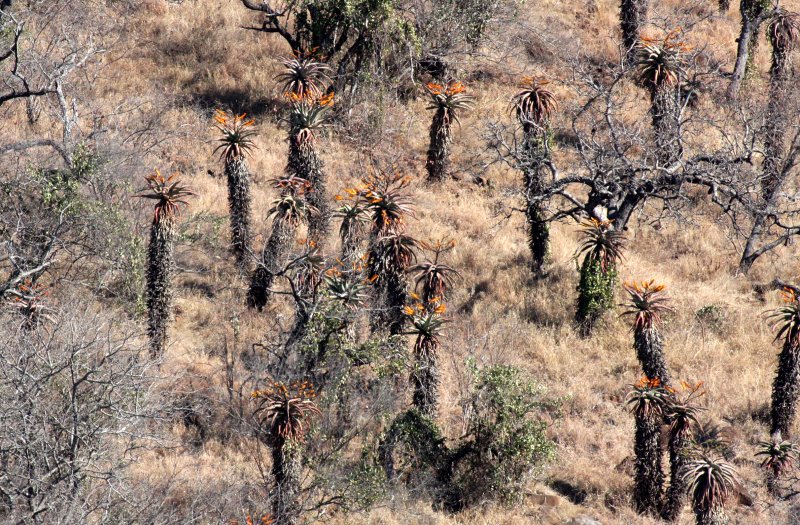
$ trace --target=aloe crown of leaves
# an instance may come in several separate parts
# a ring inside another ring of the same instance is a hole
[[[411,236],[404,234],[391,234],[380,238],[377,240],[375,249],[370,254],[371,261],[370,267],[380,278],[380,274],[391,273],[398,271],[406,271],[416,258],[416,250],[418,247],[418,242]]]
[[[558,102],[553,92],[548,88],[549,80],[539,77],[529,76],[522,79],[519,86],[520,90],[512,99],[511,110],[516,116],[519,122],[524,125],[531,124],[541,127],[545,126],[550,120],[552,115],[558,108]]]
[[[772,329],[776,334],[774,340],[776,342],[782,340],[787,344],[796,347],[800,346],[800,299],[792,289],[787,288],[781,292],[785,304],[767,313],[766,317],[772,324]]]
[[[342,271],[340,268],[334,267],[326,271],[323,278],[329,295],[340,302],[346,307],[353,310],[359,308],[365,301],[367,297],[366,293],[367,285],[360,276],[361,271]]]
[[[438,338],[441,333],[441,328],[450,321],[444,317],[447,308],[440,298],[434,298],[427,305],[420,301],[415,302],[414,304],[405,306],[402,311],[410,320],[411,324],[411,328],[407,333],[413,335],[417,335],[419,338],[438,343]]]
[[[430,83],[426,84],[426,89],[431,99],[431,104],[427,109],[445,110],[445,117],[448,122],[451,120],[459,124],[458,111],[469,109],[473,106],[475,98],[466,94],[466,87],[462,82],[453,81],[443,85],[442,84]]]
[[[292,103],[290,112],[287,120],[291,133],[301,145],[314,140],[314,131],[323,127],[327,121],[327,114],[334,104],[334,93],[332,92],[327,95],[317,98],[310,99],[291,94],[290,97]]]
[[[684,55],[691,50],[690,46],[680,40],[681,29],[677,28],[671,31],[661,40],[643,37],[638,44],[636,52],[639,82],[645,87],[656,88],[663,86],[673,86],[677,85],[684,73]]]
[[[799,451],[798,446],[790,441],[760,441],[759,447],[756,457],[762,456],[763,458],[760,464],[761,468],[771,472],[777,476],[793,467]]]
[[[708,456],[702,456],[689,462],[683,474],[683,480],[687,484],[694,506],[700,510],[707,511],[722,506],[737,483],[737,476],[734,467],[721,459],[712,458]]]
[[[178,174],[174,173],[165,178],[157,169],[153,174],[145,176],[147,186],[139,191],[136,197],[155,200],[157,201],[154,208],[153,223],[157,224],[166,219],[168,220],[180,215],[180,205],[188,205],[187,197],[194,195],[178,178]]]
[[[332,68],[310,56],[296,56],[289,58],[281,59],[285,71],[276,76],[276,80],[281,86],[282,92],[287,96],[293,95],[302,100],[316,100],[323,96],[326,86],[331,83],[330,73]]]
[[[609,267],[624,259],[622,251],[626,243],[626,238],[624,233],[613,228],[612,221],[603,221],[593,218],[582,223],[581,232],[583,239],[577,251],[576,256],[585,255],[590,260],[599,262],[603,271],[607,271]]]
[[[213,153],[220,152],[220,159],[227,162],[248,155],[255,146],[252,139],[257,133],[254,127],[255,119],[248,119],[246,114],[234,114],[216,108],[214,117],[215,123],[215,128],[219,131],[221,135],[217,140],[219,143]]]
[[[626,403],[629,407],[630,411],[638,417],[662,417],[666,404],[671,393],[663,386],[658,378],[649,379],[651,378],[644,377],[635,384],[631,385],[632,389],[627,396]]]
[[[253,392],[251,396],[259,404],[253,413],[261,429],[272,439],[280,438],[284,440],[303,441],[307,429],[306,422],[310,417],[321,415],[321,411],[316,405],[314,400],[318,395],[313,386],[307,381],[295,381],[289,384],[280,381],[276,381],[264,389]]]
[[[411,200],[406,191],[411,182],[411,178],[400,173],[391,173],[375,172],[362,179],[360,187],[346,190],[349,194],[359,195],[363,198],[371,220],[373,232],[379,235],[384,235],[399,232],[406,216],[414,216]]]
[[[460,276],[459,272],[452,267],[439,262],[440,255],[454,248],[456,244],[454,240],[443,239],[430,242],[420,241],[419,245],[423,249],[434,253],[432,258],[409,268],[410,272],[414,273],[415,290],[422,291],[423,299],[428,300],[435,297],[444,297],[453,284],[454,279]]]
[[[664,313],[676,311],[670,304],[670,299],[666,292],[666,286],[651,280],[647,281],[624,283],[623,287],[629,297],[627,302],[623,304],[627,309],[620,316],[634,316],[633,330],[649,329],[662,323]]]
[[[669,425],[670,433],[673,436],[685,438],[691,434],[693,430],[700,426],[699,415],[704,409],[697,404],[698,399],[704,396],[705,392],[702,382],[691,384],[685,381],[681,381],[682,393],[670,388],[666,387],[667,391],[671,394],[666,403],[664,413],[665,419]]]
[[[800,36],[800,18],[797,13],[790,12],[780,7],[774,10],[767,28],[767,34],[774,49],[786,52],[791,51],[796,45]]]

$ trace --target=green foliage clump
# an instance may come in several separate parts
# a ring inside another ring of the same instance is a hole
[[[605,311],[613,307],[614,303],[614,292],[618,279],[618,274],[614,266],[607,267],[604,271],[599,260],[586,258],[580,269],[580,279],[578,287],[579,297],[576,317],[579,322],[591,326],[598,320]]]
[[[455,470],[454,482],[459,488],[465,504],[478,502],[487,498],[496,498],[507,504],[516,503],[523,495],[522,487],[527,478],[555,457],[555,444],[546,436],[547,424],[535,415],[553,409],[558,403],[544,399],[544,389],[521,370],[512,366],[496,365],[481,369],[473,368],[473,390],[470,402],[471,415],[468,420],[467,441],[460,447],[474,452],[467,455],[467,463]]]
[[[547,436],[547,424],[538,416],[544,411],[553,411],[558,403],[545,399],[542,388],[517,367],[498,365],[480,369],[469,362],[472,379],[471,392],[467,401],[466,433],[454,443],[448,443],[433,419],[414,409],[405,412],[394,421],[383,437],[379,448],[381,463],[390,479],[423,480],[432,484],[432,493],[438,505],[451,512],[488,500],[498,500],[505,504],[513,504],[523,495],[521,488],[527,480],[555,456],[555,445]]]

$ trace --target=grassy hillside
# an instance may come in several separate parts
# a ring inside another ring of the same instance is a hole
[[[454,133],[453,162],[457,177],[435,187],[424,184],[430,113],[423,95],[407,100],[383,99],[380,109],[356,105],[349,124],[328,127],[318,141],[332,196],[357,183],[375,156],[414,180],[409,189],[416,215],[408,221],[409,234],[421,239],[454,239],[456,244],[445,260],[461,274],[448,300],[448,324],[442,342],[442,398],[439,421],[446,437],[457,438],[462,431],[462,399],[467,357],[481,365],[511,364],[530,372],[552,397],[561,399],[560,416],[549,419],[548,435],[556,444],[556,458],[529,484],[522,504],[506,507],[493,502],[452,515],[433,510],[429,501],[401,491],[366,512],[333,517],[334,524],[457,524],[591,523],[568,520],[587,516],[605,524],[647,524],[659,521],[637,515],[630,504],[634,422],[624,403],[628,388],[641,377],[628,320],[609,314],[590,338],[580,337],[573,322],[576,296],[578,225],[570,219],[553,224],[550,261],[544,278],[531,277],[518,170],[488,160],[486,125],[493,120],[510,124],[509,102],[522,75],[547,76],[561,104],[552,127],[567,132],[570,114],[581,102],[570,64],[576,58],[595,65],[600,77],[605,66],[619,61],[618,3],[610,0],[533,1],[518,4],[517,19],[490,30],[484,49],[460,63],[469,92],[477,98],[474,109],[464,113]],[[240,275],[228,253],[227,192],[221,164],[213,151],[212,111],[218,107],[246,113],[256,119],[258,132],[250,164],[253,175],[254,246],[260,247],[271,230],[268,209],[277,192],[268,181],[284,171],[288,147],[280,115],[284,104],[273,79],[289,49],[278,37],[242,29],[256,19],[235,0],[146,0],[127,15],[121,37],[95,71],[93,99],[104,111],[136,105],[139,109],[121,112],[112,119],[117,133],[151,120],[159,135],[138,158],[128,159],[120,175],[133,191],[151,168],[180,172],[195,194],[182,216],[178,244],[175,319],[155,390],[178,397],[224,399],[229,355],[236,355],[235,370],[272,335],[291,326],[294,311],[288,297],[273,301],[262,314],[245,308],[247,276]],[[779,278],[791,281],[800,270],[792,243],[763,256],[747,276],[734,275],[742,247],[717,209],[698,194],[684,220],[660,219],[657,203],[651,203],[629,223],[626,257],[619,270],[622,281],[655,279],[667,285],[676,312],[667,316],[663,330],[667,358],[673,378],[705,384],[702,419],[718,427],[730,444],[729,461],[737,467],[745,496],[728,507],[734,524],[779,524],[798,520],[793,499],[776,501],[767,496],[755,451],[767,434],[770,393],[779,348],[762,313],[782,303],[778,292],[756,293],[753,285]],[[129,473],[133,483],[185,509],[219,494],[231,494],[225,504],[235,509],[241,494],[257,491],[260,465],[248,440],[233,443],[214,433],[199,447],[191,446],[195,430],[177,420],[160,439],[163,445],[139,454]],[[710,81],[695,111],[700,115],[715,113],[724,96],[723,74],[732,71],[739,26],[737,7],[719,15],[715,1],[657,1],[651,15],[652,29],[685,26],[684,39],[717,62],[722,75]],[[5,124],[0,134],[11,141],[47,134],[47,123],[24,124],[24,106],[11,110],[20,124]],[[747,82],[747,97],[758,103],[765,101],[769,43],[763,41],[756,62],[762,76]],[[146,239],[149,211],[137,202],[128,210],[140,239]],[[641,112],[624,118],[647,120],[648,94],[632,84],[625,88]],[[554,163],[567,173],[578,163],[573,152],[555,142]],[[141,330],[141,308],[130,302],[115,315],[130,315]],[[691,138],[707,145],[718,139],[710,133]],[[327,251],[339,253],[334,226]],[[212,409],[202,423],[213,429],[216,415]],[[175,516],[173,523],[194,523],[192,516]],[[75,278],[59,300],[76,293]],[[105,6],[96,6],[100,16],[114,16]],[[688,507],[680,523],[694,522]],[[800,9],[800,2],[785,2],[788,9]],[[110,306],[106,298],[90,302]]]

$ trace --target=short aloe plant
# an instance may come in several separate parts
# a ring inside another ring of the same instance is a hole
[[[703,456],[689,462],[684,473],[684,480],[688,487],[697,525],[722,525],[728,521],[724,509],[725,505],[737,484],[736,470],[723,460]]]
[[[411,381],[414,389],[413,398],[414,405],[421,413],[430,417],[435,417],[439,402],[439,391],[440,377],[438,361],[438,354],[440,346],[440,336],[442,328],[447,321],[443,316],[446,310],[444,304],[437,300],[429,304],[418,302],[413,305],[404,307],[404,312],[409,318],[411,328],[408,333],[416,336],[414,347],[414,369],[411,375]]]
[[[299,504],[297,500],[300,490],[301,470],[300,453],[308,428],[309,419],[322,414],[314,400],[318,396],[313,386],[308,381],[296,381],[288,384],[278,381],[264,389],[253,392],[252,397],[256,403],[254,415],[261,438],[270,447],[272,455],[272,473],[277,488],[273,503],[273,514],[278,523],[295,524],[299,516]]]
[[[763,441],[759,443],[759,450],[756,454],[757,457],[762,457],[761,467],[765,471],[767,482],[767,487],[770,494],[774,496],[778,496],[778,480],[793,468],[796,461],[799,449],[797,445],[789,441]]]

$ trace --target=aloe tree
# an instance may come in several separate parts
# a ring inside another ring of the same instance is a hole
[[[244,269],[247,264],[247,256],[250,248],[249,243],[251,215],[251,179],[246,158],[253,146],[252,139],[256,132],[252,127],[254,123],[253,119],[246,119],[246,114],[232,115],[217,109],[215,116],[216,127],[222,136],[218,139],[219,144],[214,151],[220,151],[220,158],[224,164],[224,170],[227,181],[231,236],[231,249],[240,268]]]
[[[642,28],[646,25],[648,17],[649,0],[621,0],[620,11],[620,19],[621,25],[623,46],[628,60],[632,60],[634,56],[636,46],[640,39]]]
[[[672,522],[678,522],[685,503],[688,488],[687,481],[683,475],[693,455],[693,443],[696,430],[699,426],[698,415],[701,409],[697,404],[698,398],[704,395],[701,383],[694,385],[682,382],[683,393],[672,392],[667,401],[664,411],[665,419],[669,426],[669,437],[670,481],[661,515],[664,520]]]
[[[622,316],[633,316],[634,347],[643,372],[647,378],[657,379],[665,386],[670,384],[670,379],[663,348],[663,340],[660,330],[663,314],[674,310],[669,305],[669,297],[665,294],[665,285],[657,284],[652,280],[639,282],[625,283],[623,286],[629,297],[628,302],[623,305],[628,308],[623,312]]]
[[[550,148],[549,141],[551,116],[558,106],[555,96],[547,87],[548,80],[532,77],[525,77],[520,85],[521,89],[512,100],[512,108],[522,128],[523,136],[520,167],[523,173],[524,191],[526,203],[526,219],[528,230],[528,242],[532,257],[531,269],[536,274],[540,274],[545,264],[549,248],[549,229],[542,201],[538,199],[542,194],[550,161]]]
[[[301,508],[297,499],[300,490],[301,472],[300,458],[309,418],[322,414],[313,401],[317,395],[310,383],[305,381],[288,384],[281,382],[275,382],[266,389],[255,391],[252,395],[257,404],[254,414],[260,437],[271,450],[272,460],[271,472],[275,483],[275,488],[272,500],[273,514],[276,524],[294,525],[299,522]]]
[[[633,499],[637,512],[657,516],[660,508],[663,494],[664,475],[661,464],[662,454],[660,443],[660,430],[664,415],[664,410],[669,394],[657,379],[644,378],[634,386],[627,398],[627,403],[635,418],[636,429],[634,446],[635,458],[635,470]]]
[[[167,330],[172,308],[172,279],[174,271],[174,242],[175,228],[181,204],[187,204],[186,197],[194,194],[181,184],[175,173],[166,178],[157,170],[153,174],[145,177],[148,186],[136,196],[156,201],[151,226],[147,256],[146,279],[146,299],[148,315],[148,333],[150,340],[150,352],[152,357],[157,357],[163,354],[168,338]]]
[[[798,448],[795,444],[788,441],[763,441],[759,443],[759,450],[755,456],[764,456],[761,465],[766,475],[766,483],[768,491],[772,496],[779,496],[778,481],[785,473],[791,471],[794,465],[798,452]]]
[[[800,303],[794,292],[787,289],[784,293],[785,305],[774,310],[768,315],[768,319],[772,320],[773,328],[776,332],[775,341],[781,341],[783,347],[778,359],[778,368],[773,384],[771,414],[771,434],[773,441],[779,442],[790,436],[791,425],[795,417],[797,399],[800,392]]]
[[[430,128],[430,139],[426,165],[428,173],[428,181],[435,182],[442,182],[448,174],[450,161],[450,145],[452,141],[452,123],[459,123],[458,116],[460,112],[468,109],[472,106],[473,98],[467,95],[465,86],[459,82],[450,82],[445,85],[428,83],[426,87],[431,99],[431,105],[427,108],[435,111]]]
[[[603,221],[593,218],[583,224],[581,232],[583,239],[575,258],[584,257],[580,267],[580,279],[578,287],[579,294],[576,315],[576,320],[579,324],[584,335],[589,335],[599,318],[608,310],[613,307],[614,291],[617,285],[618,274],[617,265],[623,258],[622,251],[625,244],[625,237],[623,233],[614,229],[610,221]]]
[[[442,326],[447,322],[442,315],[445,311],[444,303],[437,301],[427,304],[419,302],[412,306],[406,306],[404,312],[409,318],[412,327],[409,333],[416,336],[413,348],[414,360],[414,368],[411,374],[411,381],[413,388],[413,405],[425,416],[435,418],[438,410],[440,377],[438,362],[438,354],[440,346],[439,338]]]
[[[292,102],[289,116],[286,120],[289,126],[289,153],[287,169],[288,174],[307,180],[309,184],[306,199],[315,213],[308,215],[309,238],[321,246],[328,232],[331,213],[326,194],[326,179],[323,163],[317,152],[315,145],[315,134],[326,122],[327,115],[334,102],[333,92],[325,94],[325,86],[330,83],[329,68],[309,57],[283,60],[285,69],[276,79],[281,85],[284,95]]]
[[[285,176],[274,181],[274,185],[280,190],[280,197],[273,202],[269,212],[272,218],[272,231],[264,246],[260,257],[252,274],[247,296],[247,305],[252,308],[257,308],[260,312],[268,301],[271,295],[271,289],[275,276],[282,271],[288,254],[295,240],[297,228],[307,215],[308,207],[303,198],[303,194],[308,185],[307,181],[294,176]]]
[[[679,40],[680,30],[673,30],[661,41],[642,39],[637,50],[637,61],[639,81],[649,92],[651,103],[650,111],[656,146],[656,157],[661,165],[668,166],[677,161],[682,153],[681,128],[680,124],[683,106],[681,92],[681,82],[683,75],[683,53],[689,48]]]
[[[333,94],[313,101],[304,100],[294,100],[288,121],[290,129],[289,138],[289,158],[287,168],[288,174],[307,180],[309,184],[305,197],[309,205],[309,210],[316,210],[313,214],[309,213],[307,218],[309,238],[321,246],[328,232],[331,213],[326,196],[326,177],[323,169],[324,165],[315,148],[315,131],[323,126],[328,112],[333,104]]]
[[[767,31],[772,48],[772,64],[770,70],[769,96],[766,119],[766,131],[764,141],[764,153],[762,191],[763,200],[768,204],[772,204],[772,198],[778,189],[778,182],[780,178],[781,163],[785,153],[785,139],[787,126],[791,118],[787,113],[790,82],[792,78],[791,56],[800,35],[800,27],[798,23],[798,15],[779,8],[773,12]]]
[[[697,525],[725,525],[728,520],[724,508],[727,501],[736,484],[736,473],[733,467],[724,461],[704,456],[689,462],[684,473],[684,479],[689,488],[693,510],[695,514]]]

